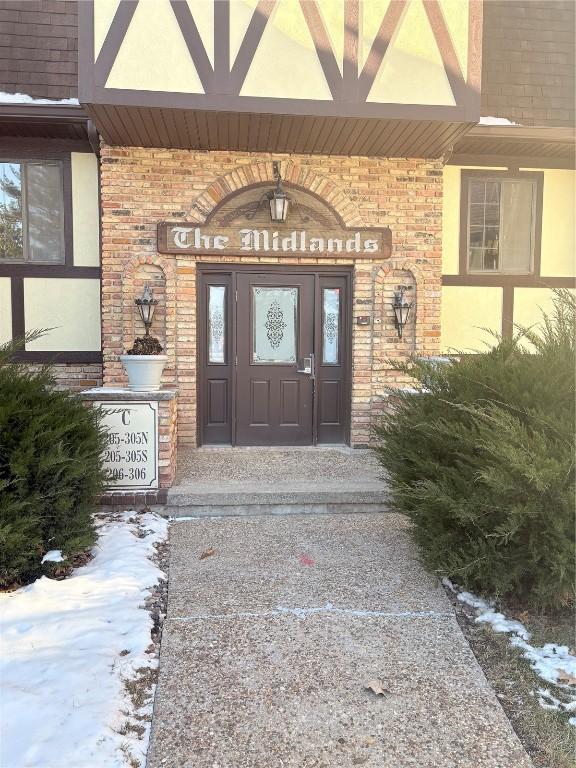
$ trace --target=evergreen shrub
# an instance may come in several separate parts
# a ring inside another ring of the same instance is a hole
[[[490,351],[461,357],[445,364],[414,360],[400,368],[418,382],[423,393],[402,392],[392,413],[377,425],[378,457],[387,471],[396,507],[414,521],[413,532],[424,563],[440,576],[447,576],[466,588],[543,609],[557,609],[572,603],[575,576],[574,521],[575,480],[574,459],[575,409],[575,343],[576,299],[567,291],[556,291],[553,311],[537,327],[519,330],[514,339],[499,339]]]
[[[97,412],[84,406],[78,398],[68,392],[56,391],[54,378],[49,368],[33,369],[15,360],[14,355],[20,345],[11,344],[0,347],[0,586],[29,582],[44,572],[50,572],[50,565],[41,566],[42,557],[49,550],[60,549],[67,559],[91,546],[96,539],[91,516],[96,498],[102,492],[103,476],[101,457],[106,438],[99,424]]]

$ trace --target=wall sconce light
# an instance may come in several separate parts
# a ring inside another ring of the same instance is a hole
[[[144,288],[142,297],[135,300],[135,303],[139,310],[140,316],[145,328],[145,335],[148,336],[154,313],[158,300],[154,299],[152,290],[147,282]]]
[[[279,163],[276,160],[273,164],[274,177],[276,181],[276,185],[275,189],[268,193],[267,196],[270,208],[270,213],[272,222],[282,223],[286,221],[289,204],[289,198],[282,188],[282,182]]]
[[[413,306],[413,302],[408,302],[404,296],[404,292],[411,289],[407,286],[399,286],[399,290],[394,293],[394,299],[393,306],[395,318],[395,325],[399,338],[402,338],[403,333],[403,329],[409,318],[411,310]]]

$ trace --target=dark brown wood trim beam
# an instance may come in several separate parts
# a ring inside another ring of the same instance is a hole
[[[483,11],[483,0],[468,0],[469,10],[468,23],[469,21],[468,36],[468,55],[466,79],[467,85],[475,96],[478,108],[480,107],[481,91],[482,57]]]
[[[502,308],[502,334],[503,338],[512,338],[514,325],[513,319],[514,307],[514,285],[503,285]]]
[[[523,156],[504,154],[487,154],[453,153],[448,161],[447,165],[470,166],[480,166],[506,168],[514,167],[519,168],[557,169],[574,170],[576,167],[576,163],[573,157],[560,157],[527,155]]]
[[[276,0],[259,0],[252,16],[236,57],[231,70],[231,90],[235,95],[239,95],[242,88],[254,56],[268,22],[276,3]]]
[[[399,23],[406,5],[406,0],[391,0],[383,19],[377,34],[358,80],[358,96],[362,101],[366,101],[378,72],[393,35]]]
[[[333,100],[340,100],[343,96],[343,77],[341,73],[326,29],[319,9],[316,3],[309,0],[300,0],[301,9],[315,46],[317,55],[332,96]]]
[[[97,119],[101,114],[100,109],[114,107],[125,108],[134,107],[140,110],[148,108],[159,108],[212,112],[274,114],[309,117],[328,116],[342,118],[349,117],[361,119],[374,118],[390,120],[425,120],[458,123],[467,131],[474,123],[466,118],[462,105],[442,105],[400,104],[393,102],[342,101],[252,96],[240,96],[239,92],[244,81],[244,72],[241,85],[233,70],[239,66],[239,53],[232,70],[232,85],[228,94],[193,94],[158,91],[150,92],[95,86],[94,106],[88,108],[89,113]],[[246,62],[246,73],[251,63],[251,59]]]
[[[15,354],[15,359],[23,362],[49,364],[102,364],[102,353],[97,351],[75,351],[21,351]]]
[[[0,159],[17,160],[35,159],[40,160],[56,159],[70,162],[70,152],[90,153],[92,150],[88,141],[72,139],[61,139],[38,137],[39,138],[11,136],[0,136]]]
[[[214,72],[196,24],[186,0],[170,0],[171,7],[181,31],[205,93],[209,93],[214,90]],[[217,49],[216,45],[217,39],[215,34],[215,47],[214,54],[215,58],[222,54]],[[220,19],[221,13],[215,10],[215,25]],[[214,4],[219,7],[220,2]]]
[[[451,275],[443,274],[442,279],[442,286],[495,287],[519,287],[561,288],[576,289],[576,277],[544,276],[504,274],[479,274]]]
[[[214,4],[214,77],[213,82],[214,90],[221,92],[225,92],[229,78],[230,72],[230,0],[217,0]]]
[[[64,216],[64,248],[65,266],[69,269],[73,268],[74,251],[73,242],[73,211],[72,188],[72,180],[71,159],[69,155],[62,163],[63,200]]]
[[[358,97],[358,73],[359,19],[359,0],[344,0],[344,46],[343,69],[343,98],[357,101]]]
[[[96,82],[105,85],[107,81],[125,36],[138,4],[139,0],[120,0],[113,19],[94,65],[94,75]]]
[[[19,279],[28,278],[73,278],[100,279],[101,275],[101,271],[99,267],[85,267],[62,265],[22,263],[16,264],[9,264],[5,262],[0,262],[0,277],[10,277]]]
[[[11,306],[12,328],[12,338],[22,338],[25,334],[24,290],[23,279],[20,277],[13,277],[11,281]]]

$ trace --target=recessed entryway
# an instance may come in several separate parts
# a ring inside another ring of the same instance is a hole
[[[347,444],[349,439],[351,344],[351,269],[323,267],[240,265],[199,265],[198,335],[199,363],[198,390],[199,444],[261,446]]]

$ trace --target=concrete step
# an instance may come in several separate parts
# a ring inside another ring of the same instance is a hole
[[[206,484],[196,482],[176,485],[169,490],[164,514],[177,518],[188,517],[287,514],[303,514],[381,512],[389,511],[388,493],[385,484],[378,480],[363,479],[361,483],[328,481],[298,482],[279,481],[271,485],[250,481],[231,481],[219,484],[213,482]]]

